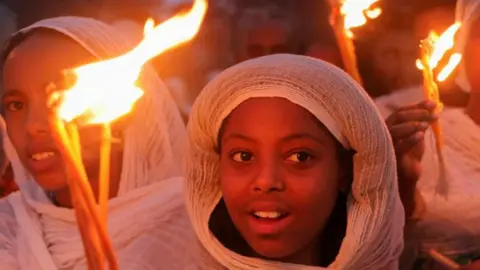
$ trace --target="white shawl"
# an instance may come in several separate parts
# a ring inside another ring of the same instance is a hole
[[[125,132],[123,166],[118,196],[110,200],[108,224],[108,229],[118,256],[120,269],[184,269],[193,265],[188,246],[194,247],[195,237],[184,208],[182,192],[183,187],[182,170],[183,149],[186,139],[186,132],[178,111],[168,92],[151,69],[147,67],[144,71],[141,81],[145,93],[132,115],[132,122]],[[5,151],[13,166],[16,182],[21,190],[0,202],[0,262],[2,270],[18,269],[27,270],[86,269],[84,252],[74,215],[73,210],[55,207],[47,198],[44,192],[24,169],[9,139],[5,135],[4,142]],[[12,43],[23,34],[42,28],[56,31],[75,41],[86,50],[99,59],[104,59],[120,55],[134,46],[113,28],[93,19],[73,17],[62,17],[41,21],[22,30],[13,38]]]
[[[439,175],[436,154],[435,141],[430,129],[426,134],[426,150],[422,161],[423,169],[421,177],[418,182],[417,187],[422,196],[424,203],[424,213],[418,216],[418,220],[406,236],[410,242],[417,242],[416,246],[420,251],[425,252],[432,248],[446,255],[454,257],[471,253],[480,253],[480,199],[478,195],[480,191],[480,127],[461,109],[446,109],[441,115],[441,120],[445,143],[443,151],[448,173],[449,193],[448,199],[436,195],[435,186]]]
[[[404,214],[398,193],[394,151],[387,128],[369,97],[349,76],[339,69],[325,62],[304,56],[284,55],[273,55],[244,62],[226,70],[209,83],[201,93],[193,107],[188,129],[189,141],[187,155],[187,189],[188,193],[187,206],[196,232],[202,244],[217,261],[229,269],[323,269],[318,267],[310,267],[245,257],[225,248],[216,238],[209,229],[208,223],[212,212],[222,196],[218,181],[219,158],[216,149],[218,132],[223,120],[242,102],[253,97],[283,97],[305,108],[319,119],[345,148],[355,149],[357,153],[354,158],[354,179],[348,201],[348,222],[346,235],[336,260],[329,268],[342,269],[396,269],[399,255],[403,246],[403,236]]]

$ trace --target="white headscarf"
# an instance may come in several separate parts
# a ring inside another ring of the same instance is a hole
[[[132,115],[132,122],[125,132],[123,166],[118,194],[116,198],[110,200],[109,211],[108,229],[118,256],[121,269],[185,269],[184,265],[191,263],[188,251],[183,245],[194,245],[190,242],[195,236],[191,228],[183,204],[183,179],[177,177],[182,175],[183,148],[186,141],[185,128],[176,106],[165,87],[150,68],[146,67],[141,79],[142,86],[145,92]],[[58,269],[85,269],[85,257],[73,210],[56,207],[50,202],[42,189],[31,177],[22,165],[9,139],[5,135],[4,144],[7,155],[12,163],[15,175],[15,180],[21,191],[0,202],[0,261],[3,269],[47,270]],[[75,41],[86,50],[99,59],[104,59],[117,56],[132,48],[132,44],[113,28],[96,20],[76,17],[61,17],[41,21],[18,32],[12,41],[12,46],[21,35],[40,29],[47,29],[55,31]]]
[[[304,56],[284,55],[272,55],[244,62],[226,70],[214,79],[201,93],[194,105],[188,127],[189,141],[187,155],[187,189],[188,193],[187,206],[196,232],[203,245],[214,258],[228,269],[322,269],[315,267],[310,267],[245,257],[225,248],[217,239],[209,229],[209,218],[222,196],[219,184],[219,157],[215,150],[217,146],[217,137],[223,121],[237,106],[249,98],[258,97],[282,97],[306,109],[320,120],[343,146],[348,149],[355,149],[357,153],[354,157],[354,179],[348,201],[348,222],[346,235],[336,260],[330,267],[337,269],[396,269],[399,255],[403,246],[403,236],[404,214],[397,188],[396,165],[392,143],[387,128],[369,97],[350,77],[339,69],[325,62]]]
[[[458,0],[456,7],[456,21],[462,23],[462,25],[457,36],[456,44],[456,50],[463,54],[469,37],[472,25],[479,18],[480,12],[480,0]],[[471,92],[471,87],[467,78],[464,64],[460,63],[458,74],[456,81],[459,86],[466,92]]]

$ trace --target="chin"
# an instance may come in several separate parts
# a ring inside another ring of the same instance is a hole
[[[249,243],[250,247],[259,255],[267,259],[274,260],[281,260],[289,257],[296,253],[296,250],[294,246],[289,244],[278,241],[264,240],[258,240],[253,243]]]
[[[37,175],[33,176],[35,180],[42,188],[42,189],[50,191],[56,191],[64,189],[68,186],[65,177],[63,173],[53,172],[51,173],[44,173]]]

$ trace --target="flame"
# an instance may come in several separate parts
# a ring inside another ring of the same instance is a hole
[[[198,33],[207,9],[207,0],[196,0],[191,10],[186,15],[178,15],[154,27],[154,20],[148,19],[144,28],[144,38],[137,46],[130,51],[116,58],[84,65],[67,71],[75,77],[75,82],[72,87],[52,96],[52,99],[59,98],[58,116],[68,122],[82,116],[86,117],[86,123],[97,124],[110,122],[130,112],[134,104],[143,94],[143,90],[136,85],[144,64],[152,58],[182,43],[189,41]]]
[[[443,34],[439,36],[436,32],[431,32],[427,38],[423,46],[430,46],[432,47],[430,55],[426,62],[422,62],[421,59],[417,60],[417,68],[422,69],[427,68],[432,71],[438,66],[439,62],[443,59],[445,54],[454,47],[455,41],[455,36],[462,24],[457,22],[449,27]],[[455,53],[451,55],[447,64],[438,74],[437,79],[440,82],[444,81],[453,71],[458,65],[462,59],[462,55],[458,53]]]
[[[382,12],[381,8],[375,7],[371,7],[380,0],[343,0],[343,3],[340,9],[341,14],[343,14],[344,18],[344,27],[346,32],[349,37],[353,37],[351,30],[353,28],[359,27],[363,25],[370,19],[374,19],[380,16]]]

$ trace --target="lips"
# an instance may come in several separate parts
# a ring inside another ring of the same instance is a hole
[[[61,159],[59,154],[57,150],[53,147],[46,145],[36,145],[29,148],[27,152],[28,164],[29,169],[32,174],[36,174],[58,169],[61,164]]]
[[[248,215],[248,223],[251,231],[258,235],[271,236],[279,234],[289,225],[292,220],[292,216],[290,212],[283,205],[276,203],[259,203],[257,204],[253,204],[251,210]]]

